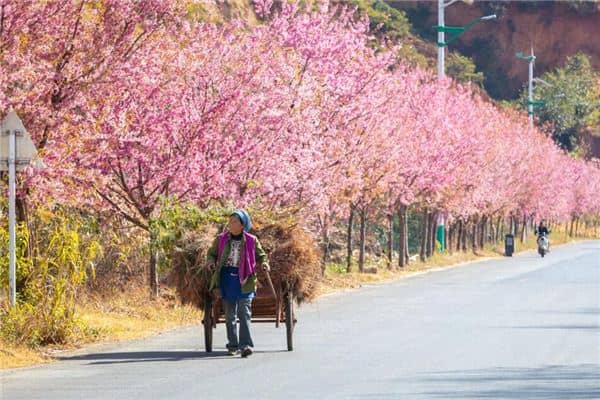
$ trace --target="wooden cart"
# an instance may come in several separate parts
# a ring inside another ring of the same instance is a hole
[[[269,286],[259,287],[252,303],[252,323],[275,323],[275,327],[279,327],[282,322],[286,326],[287,351],[293,351],[293,332],[296,321],[294,313],[294,296],[291,289],[285,289],[281,282],[272,282],[268,272],[264,272],[265,279]],[[204,316],[202,321],[204,328],[205,346],[206,352],[212,352],[213,344],[213,332],[217,324],[225,322],[222,300],[213,298],[210,294],[206,294],[204,301]]]

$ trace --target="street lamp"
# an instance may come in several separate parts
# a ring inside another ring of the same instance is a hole
[[[533,106],[541,106],[545,103],[541,102],[537,102],[533,101],[533,84],[534,80],[533,75],[533,66],[536,58],[533,51],[533,48],[531,48],[531,53],[529,56],[525,56],[523,52],[517,52],[516,57],[525,61],[529,62],[528,87],[528,99],[527,103],[528,107],[528,115],[529,119],[530,127],[533,127]]]
[[[444,62],[444,49],[449,43],[457,38],[461,34],[465,32],[479,22],[491,20],[497,18],[495,14],[481,17],[473,20],[463,27],[457,27],[445,26],[444,17],[444,9],[461,0],[453,0],[446,2],[443,0],[438,0],[438,25],[433,27],[438,33],[438,39],[437,43],[438,49],[438,79],[442,79],[445,73]],[[447,32],[454,35],[447,41],[445,39],[445,33]],[[472,1],[467,0],[466,3],[472,3]]]
[[[496,14],[481,17],[473,20],[463,27],[459,27],[445,26],[444,17],[444,9],[449,6],[461,0],[451,0],[447,2],[443,0],[438,0],[438,25],[433,27],[438,33],[438,39],[437,43],[438,49],[438,80],[443,79],[445,73],[444,58],[445,46],[446,46],[460,35],[468,30],[481,21],[486,21],[496,19]],[[445,236],[444,217],[439,217],[437,223],[437,237],[441,245],[440,250],[444,251]],[[447,32],[452,35],[446,42],[445,38],[445,33]],[[471,4],[474,0],[462,0],[463,2]]]

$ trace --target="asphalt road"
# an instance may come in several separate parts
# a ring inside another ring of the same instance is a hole
[[[285,352],[285,329],[268,324],[253,325],[256,353],[248,359],[226,356],[224,352],[224,325],[219,325],[215,333],[216,352],[211,355],[204,353],[201,326],[182,329],[141,341],[92,347],[84,352],[69,354],[57,363],[39,367],[0,372],[0,400],[139,399],[489,399],[600,399],[600,240],[556,247],[544,260],[531,251],[513,257],[474,263],[324,297],[314,304],[299,309],[294,352]]]

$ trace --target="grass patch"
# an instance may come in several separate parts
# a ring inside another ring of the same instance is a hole
[[[48,362],[51,360],[38,350],[23,346],[10,345],[1,339],[0,340],[0,369],[7,369],[33,365]]]
[[[159,299],[151,300],[145,288],[137,288],[126,292],[114,293],[108,295],[89,297],[76,308],[81,319],[95,334],[94,341],[118,341],[136,339],[146,337],[159,332],[183,326],[188,326],[198,323],[201,318],[201,311],[194,307],[181,305],[169,289],[164,289],[164,293]]]
[[[0,339],[0,369],[7,369],[44,363],[52,361],[52,355],[58,351],[78,348],[85,344],[99,342],[132,340],[146,337],[175,328],[197,324],[201,318],[201,311],[191,306],[182,306],[169,289],[163,289],[163,295],[155,301],[150,299],[146,288],[138,287],[124,292],[115,292],[82,298],[76,308],[76,316],[86,328],[87,334],[79,337],[77,341],[64,345],[54,345],[33,348],[6,342]]]

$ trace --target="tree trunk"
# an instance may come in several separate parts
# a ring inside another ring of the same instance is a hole
[[[477,236],[478,220],[474,220],[472,223],[472,228],[470,237],[471,241],[471,245],[473,253],[474,252],[476,252],[478,247],[477,246]]]
[[[575,227],[575,236],[578,237],[579,235],[579,228],[580,218],[578,217],[576,218]]]
[[[427,246],[428,238],[429,215],[429,214],[428,210],[425,210],[423,214],[422,223],[421,235],[420,258],[422,262],[426,261]]]
[[[462,231],[462,236],[461,243],[462,251],[466,253],[467,251],[467,244],[468,228],[468,224],[465,220],[465,222],[463,222]]]
[[[358,266],[359,268],[359,272],[364,272],[365,255],[366,237],[366,210],[363,206],[360,211],[360,232],[359,255],[359,262]]]
[[[354,207],[350,204],[350,214],[348,219],[347,234],[347,272],[352,272],[352,263],[353,241],[352,235],[353,231],[354,209]]]
[[[490,224],[492,227],[492,234],[490,239],[492,243],[497,243],[499,235],[499,217],[494,222],[494,217],[490,217]]]
[[[437,224],[438,214],[437,212],[431,215],[431,231],[430,229],[431,236],[431,254],[429,255],[433,255],[436,252],[437,246],[436,247],[437,239]]]
[[[387,216],[388,221],[387,250],[388,269],[392,269],[393,253],[393,214],[389,213]]]
[[[521,243],[524,243],[526,239],[527,235],[527,219],[525,215],[523,218],[523,219],[520,238]]]
[[[457,224],[457,230],[456,247],[456,251],[459,252],[460,252],[463,235],[463,229],[464,231],[463,225],[463,221],[461,220],[459,220]]]
[[[448,226],[446,221],[443,222],[445,222],[444,227],[444,240],[443,247],[444,251],[448,251],[448,247],[449,241],[448,243],[450,232],[450,227]]]
[[[498,243],[503,235],[504,232],[503,231],[504,225],[502,216],[499,216],[497,220],[496,227],[495,243]],[[502,227],[501,225],[502,223]],[[501,230],[502,228],[502,232]]]
[[[438,214],[437,212],[431,215],[431,217],[430,234],[431,232],[431,251],[430,256],[432,256],[435,252],[437,248],[436,244],[437,242],[437,222]]]
[[[490,227],[490,219],[486,216],[484,216],[484,222],[482,228],[483,233],[482,238],[482,248],[489,242],[490,232],[491,232]]]
[[[324,217],[322,228],[322,241],[323,251],[321,263],[321,271],[323,276],[325,273],[326,263],[330,260],[330,245],[329,230],[328,221],[327,217]]]
[[[158,276],[157,269],[156,239],[157,239],[156,235],[151,229],[150,234],[150,238],[149,249],[150,253],[149,264],[149,282],[151,293],[151,298],[157,298],[159,294]]]
[[[487,232],[487,228],[488,224],[487,225],[488,217],[484,215],[482,218],[479,229],[479,248],[483,249],[486,241]]]
[[[405,228],[404,229],[406,234],[405,235],[405,264],[408,265],[410,264],[410,260],[409,241],[408,220],[408,217],[406,215],[404,223]]]
[[[571,223],[569,232],[569,236],[572,237],[573,237],[573,233],[574,223],[575,218],[573,217],[572,216]]]
[[[500,237],[500,221],[501,217],[498,217],[496,220],[496,226],[494,229],[494,237],[491,239],[495,242],[493,243],[498,243],[498,241]]]
[[[432,212],[429,214],[428,229],[428,237],[426,253],[428,259],[430,257],[433,255],[435,249],[436,233],[436,226],[437,212]]]
[[[456,225],[456,224],[452,223],[448,228],[446,239],[446,251],[450,254],[452,254],[453,250],[453,244]]]
[[[401,205],[398,210],[399,222],[399,267],[402,268],[407,265],[407,252],[408,254],[407,238],[408,234],[407,229],[407,206]]]
[[[518,235],[519,231],[519,221],[517,217],[513,217],[514,226],[514,230],[513,235],[516,237]]]

